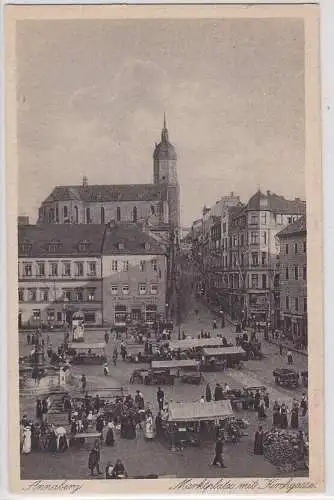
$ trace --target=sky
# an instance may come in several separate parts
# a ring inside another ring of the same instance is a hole
[[[17,27],[17,73],[19,184],[19,214],[25,214],[36,220],[38,208],[55,185],[78,185],[86,175],[90,184],[153,183],[153,151],[155,142],[159,141],[165,110],[170,139],[178,153],[178,173],[181,190],[181,217],[183,225],[189,225],[200,216],[204,205],[211,206],[221,197],[233,191],[245,202],[259,188],[272,191],[290,198],[305,197],[304,172],[304,36],[302,19],[279,19],[163,20],[81,20],[19,21]]]

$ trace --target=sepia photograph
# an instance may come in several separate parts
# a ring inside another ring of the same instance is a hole
[[[321,168],[318,108],[318,6],[261,6],[250,10],[228,6],[170,6],[92,7],[8,6],[7,24],[8,132],[8,197],[11,241],[10,326],[10,452],[17,489],[45,492],[61,481],[66,494],[74,483],[88,485],[84,492],[115,491],[105,480],[118,480],[117,489],[128,483],[139,493],[144,483],[157,491],[200,489],[199,479],[219,481],[222,489],[320,491],[323,485],[322,345]]]

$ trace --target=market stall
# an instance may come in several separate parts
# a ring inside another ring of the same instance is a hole
[[[240,362],[246,360],[247,356],[243,348],[236,346],[230,347],[208,348],[203,348],[201,355],[201,362],[203,370],[212,370],[214,371],[224,369],[225,367],[232,368],[236,366],[240,365]]]

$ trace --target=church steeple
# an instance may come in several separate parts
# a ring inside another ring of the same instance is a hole
[[[161,142],[165,144],[169,142],[168,133],[168,131],[166,123],[166,114],[164,111],[164,115],[163,128],[161,134]]]

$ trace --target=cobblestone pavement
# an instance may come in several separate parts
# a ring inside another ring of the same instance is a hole
[[[252,452],[254,433],[258,424],[257,415],[251,412],[239,411],[239,415],[245,417],[250,423],[247,433],[238,444],[227,443],[225,447],[226,464],[228,468],[222,470],[209,465],[213,457],[214,442],[202,443],[200,449],[188,448],[180,452],[171,452],[166,443],[157,441],[147,442],[140,430],[135,440],[127,441],[116,436],[116,444],[113,448],[102,447],[102,463],[105,467],[107,460],[115,461],[118,457],[123,460],[130,476],[156,474],[160,476],[189,477],[193,476],[204,477],[274,477],[278,475],[276,468],[260,456],[254,456]],[[290,404],[294,396],[300,399],[303,389],[289,390],[275,386],[272,374],[274,368],[287,366],[286,356],[280,356],[277,346],[263,341],[264,360],[246,362],[242,370],[227,370],[222,373],[213,373],[205,374],[205,378],[201,386],[186,385],[177,381],[174,386],[164,387],[165,399],[176,401],[198,401],[203,394],[206,383],[210,383],[212,389],[216,382],[227,383],[233,388],[241,388],[245,386],[267,385],[271,399]],[[44,452],[34,453],[21,457],[21,470],[23,478],[79,478],[83,479],[88,477],[87,465],[89,448],[87,443],[80,449],[57,454]],[[157,411],[156,395],[157,387],[129,385],[129,379],[133,370],[146,365],[135,365],[118,361],[116,368],[110,364],[110,377],[104,377],[102,367],[96,366],[73,367],[72,373],[79,379],[84,372],[87,376],[88,388],[93,394],[104,388],[127,386],[130,393],[134,393],[138,388],[142,391],[146,401],[150,403],[154,413]],[[187,311],[180,329],[188,335],[197,336],[201,329],[212,332],[213,314],[189,296]],[[21,412],[34,416],[35,397],[23,397],[21,401]],[[307,369],[307,357],[296,353],[294,357],[294,368],[298,370]],[[103,340],[104,330],[87,332],[87,342]],[[60,331],[48,334],[54,347],[61,342],[64,336]],[[216,333],[223,333],[227,339],[233,340],[235,334],[228,325],[223,329],[217,328]],[[25,344],[25,335],[21,334],[20,345],[21,354],[30,350]],[[115,341],[113,340],[107,345],[107,354],[111,355]],[[53,415],[54,423],[62,424],[65,420]],[[264,426],[271,426],[271,411]],[[174,338],[178,337],[178,331],[174,331]],[[198,307],[198,316],[194,313]]]

